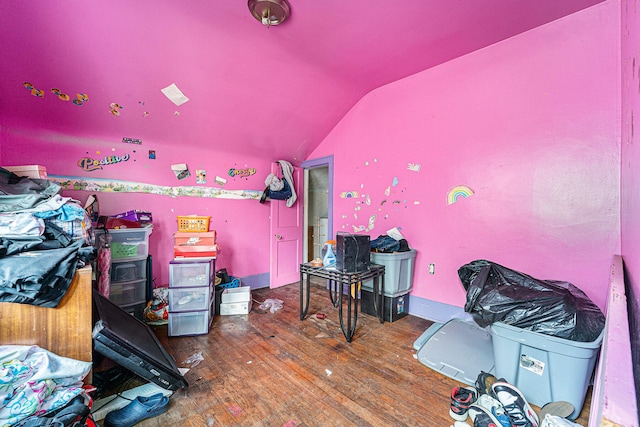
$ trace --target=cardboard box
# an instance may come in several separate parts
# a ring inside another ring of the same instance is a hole
[[[174,246],[196,246],[201,245],[208,246],[212,246],[216,244],[216,231],[211,231],[207,232],[178,232],[174,233]]]
[[[22,176],[30,178],[42,179],[46,179],[47,177],[46,167],[39,165],[25,165],[21,166],[2,166],[3,168],[12,172],[19,176]]]
[[[220,303],[220,315],[231,315],[248,314],[251,309],[251,305],[252,305],[250,301],[244,301],[246,302],[224,303]]]
[[[174,246],[174,258],[188,258],[192,257],[203,258],[217,258],[218,245],[184,245],[182,246]]]
[[[251,301],[251,294],[249,286],[240,287],[232,288],[228,288],[223,291],[221,297],[221,303],[226,303],[247,302]]]

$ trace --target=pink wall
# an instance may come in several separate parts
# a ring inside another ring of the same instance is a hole
[[[629,315],[632,345],[632,357],[637,372],[640,363],[640,294],[640,216],[640,177],[638,173],[640,166],[640,26],[640,13],[638,1],[621,1],[621,37],[622,115],[621,196],[621,252],[623,256],[626,276],[628,305],[630,309]],[[636,390],[640,390],[640,374],[636,372]],[[640,392],[636,397],[640,399]]]
[[[368,232],[373,238],[398,225],[412,247],[418,250],[412,295],[461,307],[466,297],[456,273],[460,266],[474,259],[487,259],[540,278],[572,281],[602,307],[605,301],[611,256],[619,251],[619,124],[618,9],[614,3],[604,3],[379,89],[363,98],[309,158],[335,154],[334,230],[354,231],[354,227],[369,227],[369,217],[377,216]],[[448,206],[447,193],[456,185],[466,185],[476,193]],[[358,191],[358,198],[341,198],[341,192]],[[420,164],[419,172],[409,170],[408,164]],[[429,263],[435,263],[435,275],[428,274]]]
[[[89,137],[78,138],[38,131],[21,131],[5,126],[1,143],[3,164],[40,164],[46,166],[49,174],[132,181],[167,186],[196,186],[195,169],[204,169],[207,173],[207,183],[201,186],[221,187],[213,182],[216,175],[228,179],[223,188],[229,190],[264,190],[264,178],[270,173],[270,159],[233,156],[219,150],[184,150],[182,144],[164,145],[143,140],[142,145],[123,144],[120,134],[108,140]],[[212,216],[210,229],[218,231],[218,240],[222,248],[217,264],[218,268],[226,267],[230,274],[241,277],[269,272],[269,204],[262,205],[256,200],[237,200],[195,197],[173,197],[140,193],[115,193],[99,192],[100,214],[109,215],[133,209],[152,211],[154,222],[154,229],[150,237],[150,252],[153,256],[154,276],[158,286],[168,283],[168,263],[173,257],[173,234],[177,229],[176,216],[194,214]],[[77,160],[84,157],[101,158],[108,155],[119,155],[130,154],[128,161],[106,166],[101,170],[86,172],[77,166]],[[191,177],[179,181],[169,166],[176,163],[187,163],[191,172]],[[231,169],[256,168],[256,173],[246,178],[230,177],[227,170]],[[84,202],[90,193],[82,191],[66,191],[62,193]],[[156,160],[149,160],[149,150],[156,150]]]
[[[464,303],[464,292],[456,275],[457,268],[472,259],[485,258],[542,278],[569,280],[585,290],[601,306],[604,301],[611,255],[619,250],[619,69],[617,64],[618,26],[616,5],[607,2],[372,92],[360,101],[309,158],[334,154],[336,171],[335,230],[353,231],[355,227],[370,228],[370,217],[377,215],[368,233],[375,237],[398,225],[418,253],[413,295],[459,306]],[[187,183],[177,181],[168,166],[173,163],[188,163],[191,169],[206,168],[210,180],[233,167],[255,167],[258,173],[246,180],[231,178],[225,188],[261,190],[271,159],[232,156],[224,143],[206,150],[187,149],[184,145],[144,141],[140,151],[127,163],[105,167],[103,171],[83,172],[75,165],[80,156],[116,153],[133,147],[120,142],[123,135],[77,138],[48,133],[20,132],[22,128],[5,120],[2,124],[2,159],[4,164],[45,164],[51,174],[123,179],[163,185],[196,185],[192,176]],[[238,277],[268,272],[268,207],[255,202],[132,194],[99,194],[102,213],[110,214],[133,208],[153,211],[156,227],[150,241],[158,285],[166,283],[176,214],[211,214],[223,248],[219,265]],[[447,206],[447,194],[454,185],[468,185],[476,194]],[[359,198],[340,198],[340,192],[359,192]],[[148,149],[157,150],[157,160],[147,158]],[[435,275],[428,275],[428,264],[436,264]],[[408,170],[408,164],[420,165],[419,171]],[[84,201],[86,193],[69,193]]]

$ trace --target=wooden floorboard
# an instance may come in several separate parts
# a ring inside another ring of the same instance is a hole
[[[192,355],[200,351],[205,359],[184,376],[191,386],[173,393],[167,412],[137,424],[142,427],[167,426],[342,426],[450,426],[453,422],[448,413],[451,389],[462,384],[424,366],[417,359],[413,343],[432,323],[427,320],[412,316],[381,324],[375,317],[359,313],[356,332],[351,343],[347,343],[340,329],[337,309],[332,306],[326,288],[317,284],[312,284],[309,314],[303,322],[299,318],[299,288],[296,284],[274,289],[253,290],[254,307],[250,314],[237,316],[216,316],[208,335],[188,337],[168,337],[166,326],[152,327],[170,354],[174,356],[179,367],[186,367],[183,362]],[[284,308],[276,313],[259,310],[259,303],[268,298],[275,298],[284,301]],[[590,397],[589,391],[585,406],[577,423],[587,426]],[[316,313],[325,313],[326,318],[318,319]]]

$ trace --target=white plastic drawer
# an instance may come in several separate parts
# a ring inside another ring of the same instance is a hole
[[[169,288],[169,311],[173,312],[188,311],[205,310],[209,308],[211,301],[211,288],[207,287],[199,287],[195,288]]]
[[[206,260],[204,261],[174,261],[176,260],[170,262],[170,287],[188,287],[209,286],[213,275],[213,261]]]
[[[208,309],[203,311],[185,312],[168,312],[168,335],[171,336],[196,335],[207,334],[209,330],[209,326],[211,322],[210,310]]]

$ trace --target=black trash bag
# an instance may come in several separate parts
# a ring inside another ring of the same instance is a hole
[[[596,340],[604,328],[605,318],[602,312],[580,289],[568,282],[549,280],[540,280],[485,260],[476,260],[459,268],[458,275],[467,294],[464,310],[472,315],[475,322],[482,327],[486,327],[495,322],[502,322],[522,329],[579,342],[591,342]]]

